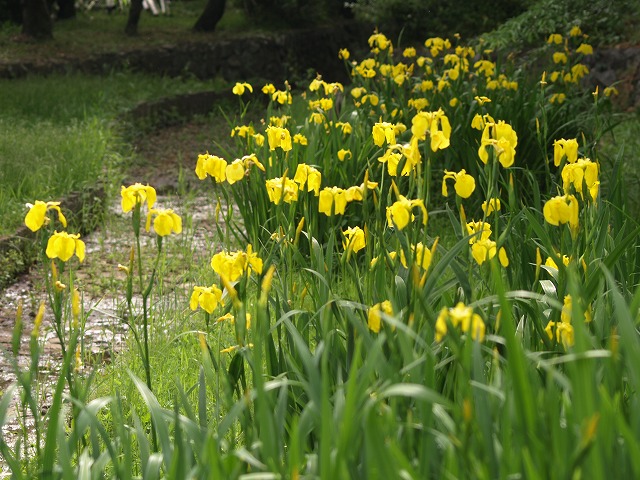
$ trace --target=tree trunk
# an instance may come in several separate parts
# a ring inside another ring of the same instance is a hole
[[[142,10],[142,0],[131,0],[131,2],[128,20],[125,29],[125,33],[130,36],[135,36],[138,32],[138,25]]]
[[[213,32],[217,24],[223,15],[226,4],[226,0],[208,0],[208,1],[203,12],[195,24],[193,28],[194,31],[209,32]]]
[[[22,29],[22,33],[27,36],[40,40],[53,39],[53,25],[47,5],[46,0],[22,0],[23,25]]]
[[[75,4],[75,0],[56,0],[58,7],[57,18],[61,20],[66,19],[75,18],[76,14]]]

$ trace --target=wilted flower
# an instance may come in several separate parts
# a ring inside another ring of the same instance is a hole
[[[611,86],[609,87],[605,87],[603,92],[606,97],[610,97],[612,95],[616,95],[616,97],[619,93],[616,87]]]

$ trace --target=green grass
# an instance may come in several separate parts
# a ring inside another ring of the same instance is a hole
[[[218,86],[216,82],[191,79],[179,80],[119,72],[105,77],[92,77],[79,74],[47,77],[31,77],[18,81],[0,80],[0,139],[0,200],[0,215],[3,219],[0,235],[13,233],[20,224],[25,213],[24,204],[28,202],[58,200],[67,193],[95,183],[97,179],[103,179],[129,152],[120,139],[132,126],[116,122],[118,116],[139,103],[184,93],[212,89]]]
[[[630,218],[638,219],[640,215],[640,116],[636,113],[617,115],[617,122],[610,132],[603,137],[600,143],[598,151],[601,159],[603,169],[613,169],[616,164],[620,165],[621,184],[624,189],[625,205]],[[608,185],[604,185],[604,189],[609,189]]]

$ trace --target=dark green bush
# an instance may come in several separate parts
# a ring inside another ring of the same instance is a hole
[[[411,41],[420,41],[434,36],[451,37],[457,32],[465,38],[470,38],[493,29],[506,20],[523,12],[531,2],[527,0],[496,0],[492,2],[470,2],[462,0],[454,0],[447,2],[432,0],[359,0],[350,4],[357,18],[374,24],[391,38],[397,38],[401,31],[404,37]]]
[[[0,0],[0,25],[6,22],[19,23],[21,22],[21,9],[19,0]]]
[[[316,25],[341,17],[348,16],[351,12],[344,8],[344,2],[340,0],[244,0],[243,5],[248,14],[258,22],[271,26],[292,27]]]
[[[525,12],[501,25],[483,37],[488,47],[498,49],[507,49],[511,51],[521,51],[540,44],[549,34],[554,32],[566,34],[571,27],[575,25],[579,26],[590,35],[590,42],[595,45],[612,44],[618,42],[624,38],[628,32],[638,27],[640,13],[640,3],[636,0],[538,0]]]

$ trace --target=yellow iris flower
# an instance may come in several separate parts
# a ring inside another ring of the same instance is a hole
[[[36,199],[35,204],[27,204],[29,210],[25,217],[24,223],[30,230],[34,232],[38,230],[46,223],[48,223],[49,219],[46,215],[47,210],[51,209],[57,211],[59,220],[63,227],[67,227],[67,222],[65,217],[62,213],[60,207],[60,202],[44,202]]]
[[[478,153],[481,160],[485,165],[488,162],[489,156],[487,148],[492,147],[498,160],[505,169],[514,164],[515,150],[518,141],[516,133],[511,126],[503,121],[499,121],[496,123],[491,122],[486,124],[482,135],[481,144]]]
[[[372,133],[375,145],[380,147],[386,142],[390,145],[396,144],[396,136],[395,132],[394,125],[388,122],[377,122],[372,128]]]
[[[583,43],[576,49],[576,53],[580,53],[584,55],[592,55],[593,53],[593,48],[590,44]]]
[[[448,331],[448,323],[454,328],[460,327],[463,333],[471,332],[471,336],[474,340],[483,341],[485,336],[485,324],[480,315],[473,313],[473,307],[465,306],[463,302],[459,302],[455,307],[451,308],[444,307],[440,312],[435,325],[435,341],[440,343]]]
[[[304,164],[298,164],[294,177],[294,181],[298,184],[300,189],[304,189],[306,183],[307,191],[313,191],[315,196],[319,195],[321,183],[321,172],[311,166]]]
[[[149,233],[151,225],[151,219],[155,216],[153,224],[155,233],[161,237],[171,234],[172,232],[178,234],[182,232],[182,221],[180,217],[170,209],[150,209],[147,215],[145,230]]]
[[[415,245],[411,245],[411,250],[413,253],[413,259],[414,263],[424,270],[428,270],[431,263],[433,254],[437,245],[437,240],[433,245],[431,250],[426,247],[422,242],[419,242]],[[408,264],[403,249],[400,252],[400,260],[404,268],[408,268]]]
[[[245,162],[241,159],[235,159],[231,164],[227,165],[225,169],[225,173],[226,179],[229,184],[233,184],[243,179],[245,175],[246,171]]]
[[[292,150],[292,141],[290,133],[288,129],[279,127],[269,126],[266,130],[270,150],[272,151],[279,147],[286,152]]]
[[[381,313],[391,316],[393,315],[393,310],[391,302],[388,300],[384,301],[376,304],[369,308],[368,313],[367,325],[370,330],[375,333],[379,333],[381,329],[382,321]]]
[[[81,263],[83,262],[85,257],[85,244],[80,238],[80,234],[69,234],[66,232],[59,232],[55,231],[53,235],[49,238],[46,249],[46,254],[50,259],[58,258],[64,262],[68,261],[73,255],[75,253]]]
[[[274,85],[270,83],[268,83],[263,86],[261,90],[264,94],[269,95],[273,95],[271,94],[275,93],[276,89]]]
[[[572,230],[576,230],[579,225],[579,221],[578,217],[579,213],[579,208],[577,199],[572,195],[565,195],[563,196],[557,196],[552,198],[546,202],[543,208],[543,212],[545,220],[552,225],[557,226],[568,223]]]
[[[233,88],[232,91],[233,94],[240,96],[244,94],[245,90],[249,90],[252,94],[253,90],[252,86],[248,83],[244,82],[243,83],[237,82]]]
[[[422,221],[423,225],[426,225],[428,217],[427,211],[422,200],[420,199],[408,200],[405,196],[399,195],[398,200],[394,204],[387,208],[386,213],[389,226],[393,226],[402,231],[414,217],[412,213],[413,208],[417,207],[421,209],[422,213]]]
[[[366,247],[366,241],[365,232],[359,227],[357,226],[352,228],[348,228],[342,232],[345,237],[345,241],[343,241],[343,249],[346,251],[351,251],[356,253]]]
[[[295,181],[286,177],[278,177],[276,178],[266,180],[266,188],[270,201],[277,205],[283,200],[286,203],[290,203],[294,201],[297,201],[299,188]]]
[[[196,310],[198,306],[210,314],[216,309],[219,304],[224,305],[222,296],[222,292],[215,284],[210,287],[193,286],[195,287],[190,298],[190,310]]]
[[[143,204],[146,202],[149,209],[153,208],[156,201],[156,192],[154,188],[148,185],[143,185],[139,183],[136,183],[128,187],[121,186],[121,206],[124,213],[131,211],[137,204]]]
[[[226,179],[226,173],[227,161],[222,158],[205,153],[207,154],[199,154],[195,170],[196,174],[200,180],[204,180],[207,176],[211,176],[218,183],[224,182]]]
[[[253,271],[258,274],[262,274],[263,262],[253,250],[252,245],[249,244],[246,251],[238,251],[229,253],[224,251],[216,254],[212,257],[211,266],[214,271],[229,282],[233,282],[239,278],[245,271],[249,273]]]
[[[499,198],[494,197],[482,203],[481,207],[483,211],[487,216],[494,212],[495,211],[500,211],[501,209],[501,203]]]
[[[503,246],[498,251],[497,249],[495,241],[488,239],[485,239],[474,242],[471,246],[471,252],[473,257],[480,266],[486,261],[492,258],[498,253],[499,260],[502,266],[506,268],[509,264],[508,256]]]
[[[563,187],[565,194],[571,193],[571,187],[583,198],[583,184],[586,186],[593,201],[597,196],[599,187],[598,174],[598,164],[586,158],[582,158],[576,162],[565,165],[561,172],[561,176],[563,180]]]
[[[347,157],[351,158],[352,156],[352,154],[350,150],[346,149],[340,149],[337,154],[338,158],[340,161],[344,161]]]
[[[455,180],[454,187],[456,194],[462,198],[469,198],[475,189],[475,179],[463,169],[459,172],[452,172],[445,169],[444,172],[445,174],[442,181],[442,195],[446,197],[448,194],[448,190],[446,184],[446,180],[451,179]]]
[[[560,164],[562,159],[565,157],[568,163],[575,163],[578,158],[578,149],[579,145],[576,139],[559,139],[554,141],[554,164],[557,168]]]
[[[433,152],[438,150],[447,148],[450,144],[451,126],[448,118],[441,108],[436,111],[428,112],[418,112],[412,119],[412,124],[411,131],[413,137],[419,140],[425,140],[428,132],[431,140],[431,148]]]
[[[347,201],[346,191],[339,187],[325,187],[319,194],[319,212],[324,213],[328,216],[332,216],[332,213],[336,215],[343,215],[345,212]]]

